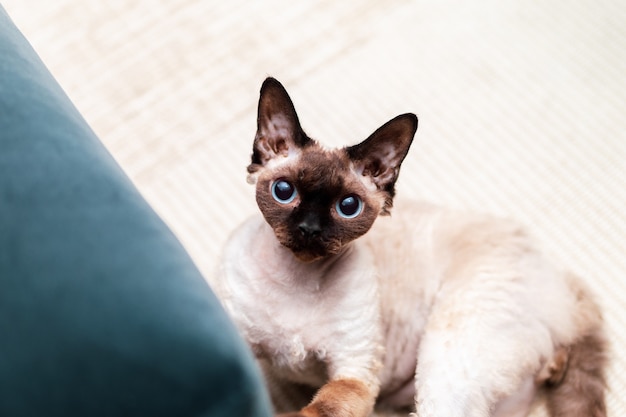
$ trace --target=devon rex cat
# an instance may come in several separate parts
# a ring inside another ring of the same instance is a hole
[[[236,230],[225,247],[218,275],[218,291],[226,307],[264,367],[270,387],[313,387],[313,394],[300,410],[280,410],[293,417],[364,417],[371,414],[375,405],[411,411],[422,417],[501,416],[525,416],[536,393],[545,392],[551,416],[605,416],[604,384],[605,348],[601,314],[582,282],[571,274],[556,268],[536,249],[528,235],[516,224],[486,216],[460,213],[422,203],[398,201],[392,216],[377,218],[390,213],[400,166],[408,151],[417,128],[416,115],[402,114],[383,125],[361,144],[330,150],[304,134],[291,100],[280,82],[268,77],[261,89],[258,111],[258,123],[248,181],[256,184],[256,199],[262,215],[251,218]]]

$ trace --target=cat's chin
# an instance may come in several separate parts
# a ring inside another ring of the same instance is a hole
[[[323,244],[316,240],[310,240],[294,238],[286,233],[281,233],[283,230],[275,230],[275,235],[281,246],[285,249],[299,261],[303,263],[311,263],[325,258],[336,253],[335,247],[327,244]]]
[[[339,255],[345,251],[346,246],[338,246],[333,248],[326,248],[323,250],[317,250],[307,249],[297,250],[293,248],[288,248],[289,250],[297,260],[303,263],[311,263],[322,260],[331,258]]]
[[[297,253],[292,251],[293,255],[295,256],[297,260],[303,263],[312,263],[319,260],[325,258],[323,257],[325,256],[312,254],[313,253],[301,252]]]
[[[303,249],[295,248],[285,245],[285,246],[293,255],[297,260],[303,263],[312,263],[326,258],[335,254],[336,253],[323,250]]]

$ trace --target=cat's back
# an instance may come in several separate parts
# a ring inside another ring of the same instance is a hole
[[[511,220],[480,213],[458,211],[423,202],[398,199],[390,216],[380,217],[363,241],[373,255],[383,298],[387,298],[389,303],[397,303],[406,298],[417,300],[423,305],[429,306],[439,294],[442,286],[464,286],[467,281],[483,275],[479,270],[490,270],[492,278],[499,286],[507,286],[509,281],[525,282],[524,286],[547,287],[557,282],[560,287],[560,277],[551,278],[546,282],[542,282],[544,276],[560,276],[550,261],[546,259],[534,240],[521,225]]]
[[[420,272],[420,277],[439,276],[442,272],[442,268],[448,268],[451,262],[462,262],[463,258],[479,256],[487,253],[530,250],[534,244],[524,228],[516,222],[480,213],[464,212],[450,209],[425,202],[398,199],[390,215],[379,218],[370,231],[364,238],[364,242],[373,252],[376,262],[383,273],[392,275],[409,270],[415,273]]]
[[[555,339],[567,339],[575,327],[584,326],[585,318],[571,315],[577,308],[577,292],[586,292],[583,285],[569,273],[559,268],[546,256],[542,249],[524,227],[514,221],[479,213],[460,212],[425,203],[398,200],[390,217],[380,217],[364,241],[373,255],[377,269],[383,310],[395,321],[402,322],[417,314],[426,320],[430,307],[443,298],[486,309],[492,308],[515,317],[522,312],[537,323],[548,322]],[[591,306],[588,311],[596,310]]]

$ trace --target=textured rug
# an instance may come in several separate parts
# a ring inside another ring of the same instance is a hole
[[[536,234],[553,257],[589,282],[602,304],[613,349],[609,374],[608,408],[611,416],[626,415],[626,359],[618,353],[626,348],[626,252],[626,3],[612,0],[547,1],[489,0],[478,3],[453,0],[436,2],[416,1],[301,2],[283,1],[116,0],[107,2],[76,0],[5,0],[3,4],[104,143],[151,203],[176,232],[210,282],[220,246],[238,223],[256,210],[251,187],[244,180],[253,137],[259,85],[268,74],[279,78],[291,93],[306,132],[331,146],[358,142],[391,117],[409,111],[419,114],[420,127],[398,183],[398,194],[460,208],[485,211],[522,220]],[[532,415],[546,415],[540,406]]]

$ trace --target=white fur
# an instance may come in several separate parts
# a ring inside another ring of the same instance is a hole
[[[360,165],[356,165],[351,160],[350,164],[350,168],[351,172],[355,174],[355,177],[359,179],[359,180],[366,190],[371,193],[375,193],[380,192],[376,184],[373,180],[371,176],[367,175],[363,175],[363,168],[362,164]]]
[[[392,217],[379,218],[367,234],[353,243],[341,254],[321,262],[306,264],[298,262],[289,251],[280,245],[261,216],[250,219],[233,234],[225,249],[218,279],[220,298],[259,358],[270,360],[278,375],[291,381],[320,385],[328,378],[348,377],[363,380],[380,401],[395,405],[415,405],[418,416],[489,416],[496,410],[514,415],[525,415],[535,391],[534,384],[529,384],[553,355],[555,347],[571,343],[599,314],[593,306],[586,313],[579,313],[572,279],[546,261],[523,230],[514,224],[485,217],[465,215],[420,203],[409,203],[395,207]]]
[[[299,148],[290,147],[285,154],[277,155],[274,156],[270,159],[265,162],[265,166],[271,169],[276,169],[282,166],[297,164],[299,159],[301,155],[301,152]],[[253,173],[248,174],[247,179],[247,184],[255,185],[261,172],[262,171],[258,171]]]
[[[219,292],[224,303],[255,352],[261,358],[270,358],[280,373],[292,381],[321,385],[329,375],[333,378],[354,378],[365,382],[375,396],[378,391],[378,373],[380,366],[380,325],[376,283],[373,265],[363,249],[355,246],[332,259],[316,265],[315,269],[294,259],[289,251],[277,242],[271,229],[260,216],[246,222],[233,236],[226,249],[222,266]],[[316,361],[328,364],[328,368],[319,372]]]

